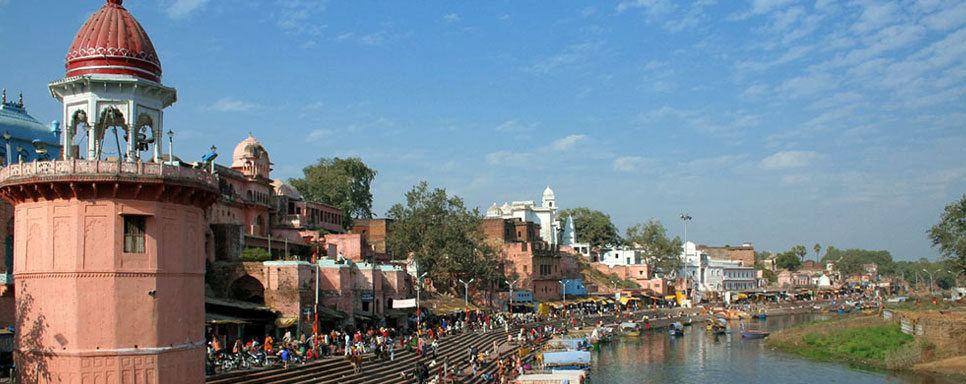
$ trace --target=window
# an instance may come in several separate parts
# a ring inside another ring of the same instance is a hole
[[[124,253],[145,253],[145,227],[146,217],[144,216],[130,215],[124,215]]]

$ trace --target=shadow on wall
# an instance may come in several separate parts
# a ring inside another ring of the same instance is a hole
[[[48,363],[53,355],[51,347],[44,348],[42,341],[48,329],[44,314],[33,312],[34,300],[31,295],[22,292],[27,291],[25,281],[17,295],[17,315],[16,338],[18,342],[14,358],[18,371],[19,382],[24,384],[46,382],[52,381],[51,375],[48,369]],[[36,314],[36,318],[30,318],[32,314]]]

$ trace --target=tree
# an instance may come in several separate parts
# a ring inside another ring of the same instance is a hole
[[[584,207],[560,210],[557,217],[564,218],[568,216],[573,217],[577,240],[579,243],[588,243],[593,246],[612,245],[619,244],[620,240],[617,228],[611,221],[610,217],[602,212]]]
[[[821,261],[824,263],[831,262],[835,263],[835,268],[845,275],[856,275],[864,273],[864,265],[873,263],[877,265],[878,273],[885,276],[890,276],[894,274],[896,270],[896,265],[890,253],[885,250],[871,251],[873,250],[851,249],[841,250],[829,245]]]
[[[804,245],[797,245],[793,246],[791,250],[789,251],[799,258],[802,263],[805,261],[805,256],[807,255],[807,251]]]
[[[822,246],[818,243],[816,243],[813,247],[814,251],[815,249],[816,257],[816,262],[820,261],[821,257],[821,252]]]
[[[772,270],[765,268],[763,264],[757,263],[754,265],[754,269],[763,271],[763,277],[767,279],[771,283],[773,283],[777,281],[777,275]]]
[[[348,228],[351,224],[353,218],[367,219],[372,217],[372,204],[373,198],[369,187],[378,172],[368,167],[360,158],[345,158],[320,158],[317,163],[303,168],[304,178],[296,179],[289,179],[289,183],[293,185],[307,200],[319,202],[335,206],[343,211],[343,227]]]
[[[646,223],[636,224],[626,230],[624,241],[642,247],[647,257],[647,262],[657,273],[665,275],[673,274],[680,270],[683,264],[681,257],[682,243],[681,239],[677,237],[670,240],[667,236],[665,227],[658,221],[651,220]]]
[[[940,217],[940,221],[927,231],[928,237],[931,241],[933,247],[938,247],[942,258],[946,261],[954,273],[966,273],[966,193],[959,201],[948,204]]]
[[[793,271],[795,271],[799,269],[801,265],[801,259],[798,255],[793,249],[789,251],[779,254],[776,259],[776,267]]]
[[[430,189],[425,180],[406,193],[406,204],[397,204],[390,208],[387,216],[394,221],[393,231],[389,233],[386,244],[393,255],[411,255],[419,273],[427,272],[434,281],[434,285],[438,290],[455,292],[456,280],[461,278],[466,281],[475,277],[478,282],[493,281],[498,277],[495,253],[484,241],[481,222],[482,216],[478,209],[470,210],[466,208],[462,199],[456,196],[449,197],[444,189]]]

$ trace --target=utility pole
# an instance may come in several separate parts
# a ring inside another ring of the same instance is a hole
[[[420,301],[420,294],[422,281],[424,277],[429,273],[425,272],[418,276],[415,286],[417,294],[416,298],[417,316],[417,336],[421,336],[421,326],[420,328],[421,320],[421,313],[419,301]]]
[[[464,313],[468,312],[468,290],[469,284],[473,283],[475,280],[475,278],[473,278],[468,281],[469,282],[465,282],[461,279],[457,279],[460,283],[464,284]]]
[[[566,283],[562,280],[557,281],[561,284],[562,288],[562,295],[564,310],[566,311],[567,307],[566,298],[566,292],[565,287],[566,289]]]
[[[514,288],[515,284],[520,280],[516,279],[512,281],[512,282],[508,280],[505,280],[509,287],[508,306],[508,312],[512,314],[512,309],[514,292]]]

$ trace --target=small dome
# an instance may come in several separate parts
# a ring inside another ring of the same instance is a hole
[[[275,191],[276,195],[284,196],[292,200],[303,200],[303,197],[294,186],[279,179],[272,180],[272,185]]]
[[[107,0],[106,4],[89,18],[76,35],[68,51],[65,61],[66,77],[71,77],[89,74],[129,75],[153,81],[160,82],[162,72],[160,61],[151,41],[144,29],[138,22],[122,5],[123,0]]]
[[[548,185],[547,187],[543,193],[543,199],[546,200],[551,200],[555,198],[554,193],[551,188]]]
[[[269,162],[269,157],[267,152],[261,144],[251,135],[236,145],[233,154],[232,168],[243,167],[247,160],[264,160],[265,162]]]
[[[496,205],[494,202],[492,206],[488,208],[486,212],[487,216],[502,216],[502,212],[501,208]]]

